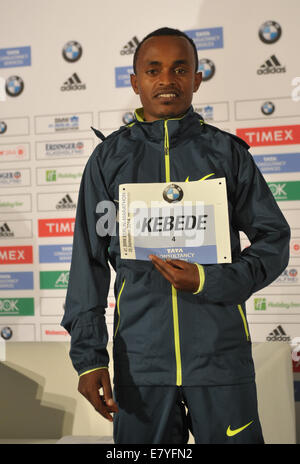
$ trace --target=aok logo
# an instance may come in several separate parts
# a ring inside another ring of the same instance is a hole
[[[68,286],[69,276],[69,272],[62,272],[57,279],[55,283],[55,288],[66,288]]]
[[[270,189],[275,198],[287,198],[287,194],[285,190],[286,184],[274,183],[270,183],[269,186]]]
[[[40,288],[43,289],[66,289],[68,285],[69,277],[69,271],[41,271],[40,274]]]
[[[1,314],[5,313],[6,315],[15,314],[19,314],[19,309],[17,305],[18,301],[18,299],[4,299],[0,300],[0,314]]]

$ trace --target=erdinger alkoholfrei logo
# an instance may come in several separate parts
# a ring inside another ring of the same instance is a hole
[[[202,81],[206,81],[211,79],[214,76],[215,72],[215,67],[214,63],[210,60],[205,58],[199,60],[199,66],[198,71],[201,72],[202,72]]]
[[[170,184],[165,188],[163,192],[163,197],[166,202],[171,203],[179,202],[183,197],[183,190],[178,185],[174,184]]]
[[[7,125],[4,121],[0,121],[0,135],[5,133],[7,129]]]
[[[81,58],[82,54],[82,46],[76,41],[68,41],[64,46],[62,52],[63,57],[66,61],[71,62],[75,62],[79,60]]]
[[[1,336],[4,340],[8,340],[12,337],[13,333],[12,329],[9,327],[4,327],[1,331]]]
[[[11,76],[6,80],[6,84],[5,86],[6,92],[9,96],[14,97],[19,96],[22,92],[24,88],[24,82],[20,76]]]
[[[275,108],[275,105],[270,101],[266,101],[268,102],[264,102],[261,107],[261,110],[264,115],[270,115],[274,112]]]
[[[272,44],[279,40],[281,36],[282,31],[281,27],[277,22],[273,21],[265,21],[261,26],[259,30],[259,37],[261,41],[267,44]]]

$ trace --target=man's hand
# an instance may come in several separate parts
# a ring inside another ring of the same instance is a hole
[[[196,292],[199,286],[200,281],[199,276],[198,268],[195,264],[186,262],[181,260],[172,260],[168,259],[165,261],[161,259],[154,255],[149,255],[149,257],[158,271],[173,285],[175,289],[190,292]]]
[[[113,421],[113,416],[109,413],[114,412],[118,412],[118,406],[114,401],[112,397],[112,392],[109,373],[107,368],[103,369],[99,369],[86,374],[80,376],[78,386],[78,390],[94,407],[102,416],[111,422]],[[102,386],[103,390],[103,395],[99,395],[99,390]]]

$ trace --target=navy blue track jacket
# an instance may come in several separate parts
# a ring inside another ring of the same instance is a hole
[[[251,295],[271,283],[288,266],[290,229],[262,175],[256,166],[245,142],[235,136],[204,123],[191,106],[183,118],[146,122],[142,119],[141,110],[137,110],[135,122],[119,129],[97,146],[86,164],[80,188],[76,218],[69,283],[62,326],[71,334],[71,361],[79,374],[98,367],[107,367],[109,361],[106,347],[108,339],[105,317],[110,280],[110,263],[116,271],[115,289],[116,307],[114,317],[114,382],[119,385],[222,385],[248,382],[254,380],[254,371],[249,330],[246,317],[245,302]],[[118,233],[114,236],[100,237],[95,230],[99,215],[96,211],[97,205],[102,200],[118,201],[119,184],[132,183],[196,181],[207,176],[211,178],[226,177],[233,263],[202,265],[203,290],[196,294],[176,290],[154,267],[151,261],[121,260]],[[241,252],[239,231],[244,231],[252,244]]]

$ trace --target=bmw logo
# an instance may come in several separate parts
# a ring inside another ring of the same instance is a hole
[[[4,327],[1,331],[1,336],[4,340],[8,340],[12,337],[13,333],[12,329],[9,327]]]
[[[5,133],[7,129],[7,125],[4,121],[0,121],[0,135]]]
[[[166,202],[171,203],[179,202],[183,197],[183,190],[178,185],[174,184],[170,184],[165,188],[163,192],[163,197]]]
[[[10,96],[14,97],[19,96],[22,92],[24,88],[24,83],[21,77],[17,76],[11,76],[6,80],[6,84],[5,89],[6,87],[6,93]]]
[[[267,22],[263,23],[259,30],[259,37],[262,41],[263,42],[267,44],[272,44],[279,40],[281,36],[281,31],[282,33],[281,27],[277,22],[273,21],[265,21]]]
[[[78,42],[74,41],[68,41],[64,46],[62,52],[63,57],[66,61],[71,62],[75,62],[79,60],[81,58],[82,54],[82,48],[80,44]]]
[[[264,103],[263,103],[261,107],[261,110],[264,115],[270,115],[274,112],[275,108],[275,106],[272,102],[268,101]]]
[[[201,72],[202,72],[202,80],[205,81],[209,80],[210,79],[214,76],[215,72],[215,66],[213,62],[210,60],[205,58],[200,60],[199,61],[199,66],[198,71]]]
[[[131,112],[127,112],[123,115],[122,120],[124,124],[128,124],[134,121],[134,114]]]

